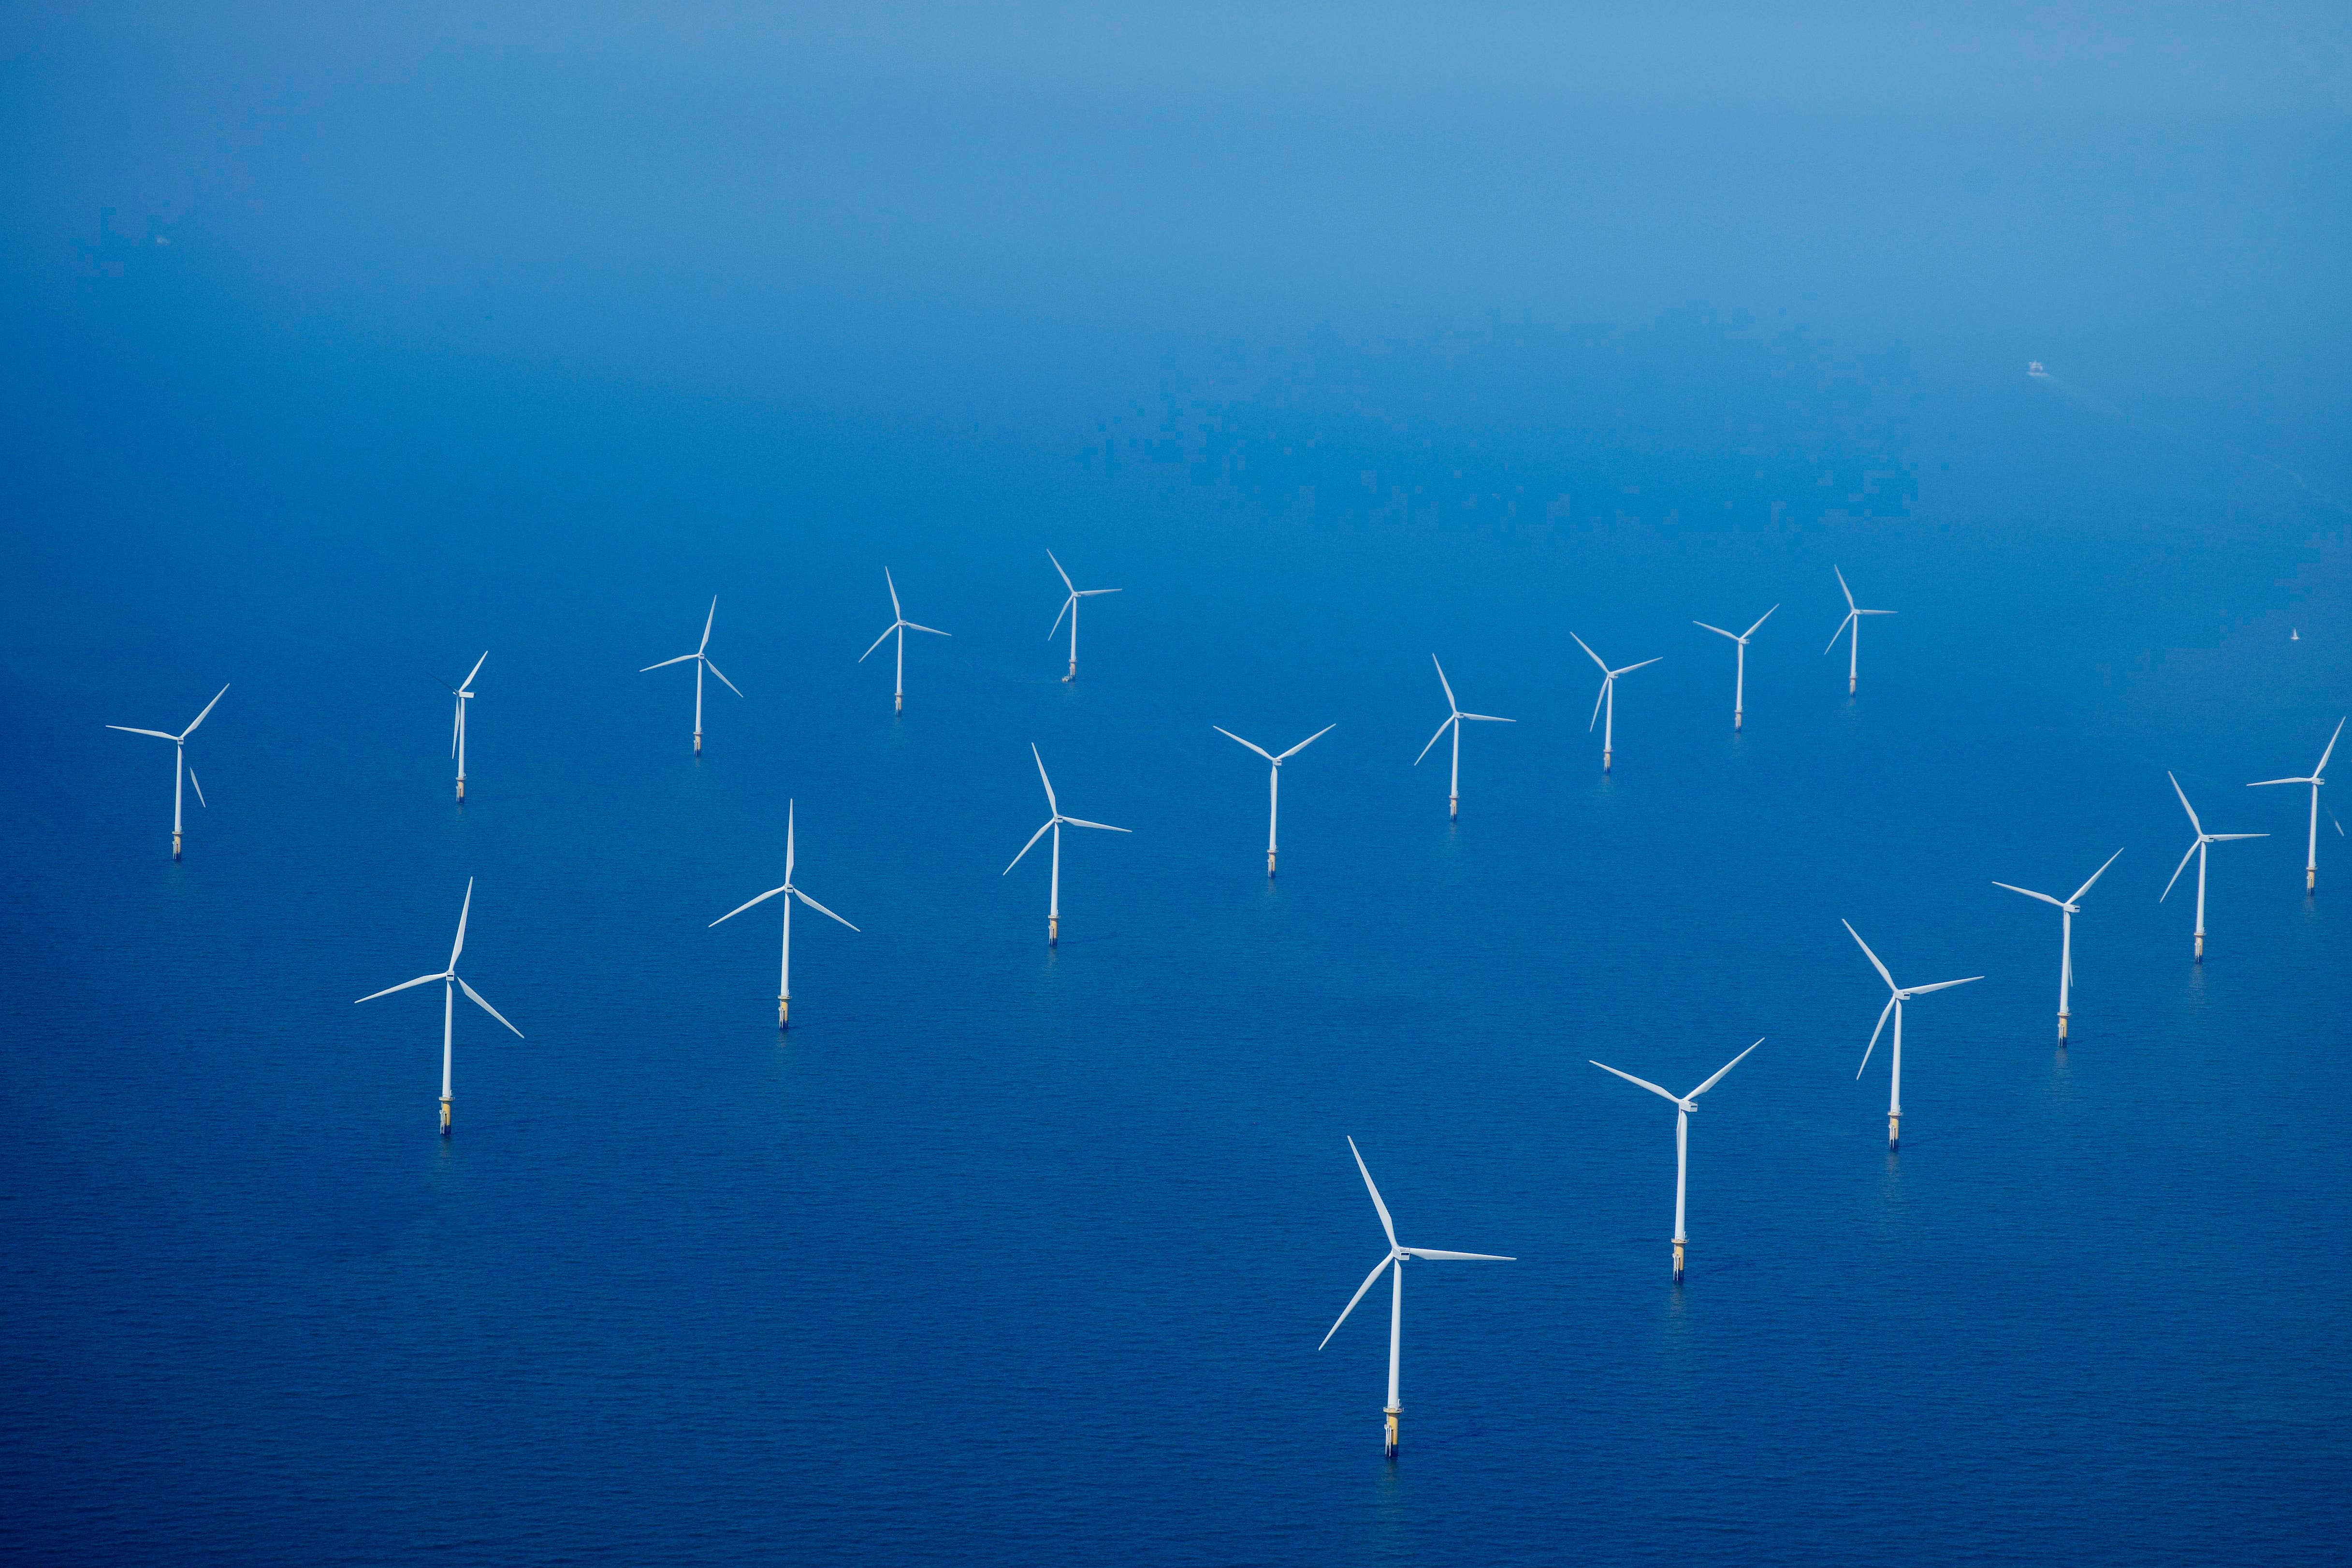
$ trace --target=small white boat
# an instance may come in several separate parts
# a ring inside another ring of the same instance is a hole
[[[2026,373],[2030,378],[2047,379],[2049,375],[2041,361],[2030,361]]]

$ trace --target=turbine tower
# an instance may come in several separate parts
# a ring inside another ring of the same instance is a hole
[[[1687,1117],[1696,1111],[1696,1100],[1727,1075],[1746,1056],[1763,1042],[1761,1037],[1687,1095],[1676,1096],[1658,1085],[1589,1058],[1589,1063],[1664,1098],[1676,1105],[1677,1175],[1673,1256],[1673,1281],[1677,1285],[1684,1283],[1686,1241],[1685,1218],[1686,1184]]]
[[[1607,723],[1603,730],[1603,773],[1611,772],[1613,740],[1613,691],[1616,679],[1637,669],[1661,660],[1655,658],[1613,670],[1572,632],[1571,637],[1602,671],[1603,677],[1592,717],[1588,725],[1588,732],[1601,721],[1605,710]]]
[[[1046,637],[1049,642],[1059,628],[1066,614],[1070,626],[1068,670],[1063,679],[1065,683],[1074,682],[1077,662],[1077,618],[1079,601],[1085,597],[1118,593],[1121,589],[1077,590],[1049,549],[1048,556],[1069,593]]]
[[[696,700],[693,752],[698,758],[702,752],[703,732],[703,673],[706,668],[739,697],[742,695],[707,656],[707,649],[715,618],[715,595],[706,620],[706,627],[697,651],[661,661],[655,665],[642,668],[641,673],[690,660],[696,663]]]
[[[1732,640],[1737,645],[1734,726],[1736,731],[1742,730],[1744,700],[1744,658],[1746,649],[1754,634],[1779,606],[1777,603],[1745,632],[1736,634],[1707,623],[1693,621],[1695,625]]]
[[[1283,763],[1337,725],[1328,725],[1279,755],[1276,755],[1218,725],[1212,728],[1269,761],[1271,765],[1269,784],[1269,835],[1266,859],[1267,876],[1270,880],[1276,877],[1279,771]]]
[[[2319,792],[2324,784],[2324,771],[2336,742],[2345,724],[2345,720],[2340,720],[2311,776],[2258,781],[2248,787],[2262,787],[2283,784],[2307,784],[2310,789],[2309,835],[2307,843],[2306,893],[2315,891],[2315,871],[2316,822],[2319,805]]]
[[[860,658],[861,663],[895,633],[898,637],[896,689],[894,694],[894,712],[903,713],[904,634],[908,629],[948,637],[951,634],[908,621],[905,617],[889,573],[886,566],[886,580],[894,611],[894,621]]]
[[[1835,641],[1852,626],[1849,668],[1849,695],[1855,693],[1858,677],[1858,652],[1859,621],[1862,616],[1897,614],[1894,611],[1864,608],[1857,606],[1840,570],[1833,563],[1833,570],[1849,607],[1847,616],[1824,649],[1825,655],[1833,649]]]
[[[1384,1454],[1393,1459],[1399,1448],[1401,1416],[1400,1379],[1402,1263],[1412,1258],[1429,1260],[1517,1260],[1507,1257],[1402,1247],[1398,1242],[1391,1216],[1350,1136],[1349,1145],[1365,1182],[1389,1244],[1388,1252],[1363,1282],[1318,1348],[1323,1348],[1384,1270],[1392,1270],[1391,1316],[1385,1425]]]
[[[443,1071],[439,1105],[441,1135],[448,1136],[452,1125],[452,1041],[455,990],[461,990],[486,1012],[521,1038],[521,1033],[456,973],[455,966],[465,942],[473,879],[469,878],[448,965],[444,971],[423,975],[356,1000],[360,1003],[439,980],[445,987]]]
[[[136,734],[147,735],[170,741],[175,744],[175,769],[173,825],[172,836],[172,857],[175,862],[183,858],[183,776],[195,788],[201,807],[205,805],[200,784],[185,759],[185,745],[188,738],[201,724],[229,687],[225,684],[185,730],[176,734],[156,731],[110,724],[104,727]]]
[[[1859,1079],[1891,1011],[1895,1018],[1892,1040],[1892,1069],[1888,1119],[1888,1147],[1891,1153],[1899,1148],[1900,1098],[1903,1034],[1903,1004],[1913,997],[1982,979],[1982,975],[1918,986],[1900,987],[1893,980],[1890,973],[1849,923],[1841,921],[1893,993],[1887,1005],[1883,1008],[1855,1077]]]
[[[1460,725],[1465,721],[1516,722],[1513,719],[1466,712],[1460,709],[1440,663],[1433,653],[1433,660],[1449,705],[1449,719],[1443,723],[1415,760],[1415,766],[1423,759],[1437,739],[1444,736],[1449,728],[1453,731],[1452,757],[1449,789],[1449,820],[1458,820]]]
[[[793,899],[855,931],[860,929],[804,893],[793,884],[794,849],[794,803],[788,800],[787,842],[784,883],[760,895],[709,923],[712,928],[769,899],[784,894],[778,1018],[779,1030],[788,1027],[791,920]]]
[[[455,701],[452,740],[452,754],[456,761],[456,801],[462,805],[466,796],[466,775],[465,747],[467,704],[475,694],[470,689],[473,679],[488,658],[486,649],[476,665],[458,684],[447,688]]]
[[[2191,822],[2196,837],[2159,898],[2159,903],[2165,900],[2192,856],[2197,858],[2199,870],[2194,941],[2194,959],[2200,963],[2204,955],[2207,850],[2211,843],[2262,837],[2269,834],[2210,834],[2205,832],[2175,776],[2168,770],[2168,774]]]
[[[1079,827],[1129,833],[1129,829],[1066,816],[1059,813],[1056,798],[1034,742],[1033,752],[1049,805],[1050,818],[1024,846],[1001,875],[1006,875],[1049,829],[1053,833],[1048,931],[1048,947],[1058,945],[1058,877],[1060,859],[1060,827],[1065,825]]]
[[[2062,946],[2057,1026],[2057,1037],[2062,1046],[2067,1041],[2069,1029],[2069,997],[2071,984],[2071,920],[2080,910],[2080,900],[2103,873],[2123,851],[2120,847],[2068,899],[2062,900],[2048,895],[1996,880],[1994,885],[2053,905],[2062,911]]]

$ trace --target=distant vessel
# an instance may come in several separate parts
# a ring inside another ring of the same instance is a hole
[[[2041,361],[2030,361],[2026,373],[2030,378],[2048,379],[2048,374]]]
[[[2299,630],[2291,627],[2290,640],[2295,641],[2299,641]]]

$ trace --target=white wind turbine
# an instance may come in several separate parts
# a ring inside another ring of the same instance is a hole
[[[1903,1034],[1903,1004],[1912,997],[1982,979],[1982,975],[1918,986],[1900,987],[1894,981],[1889,972],[1850,924],[1841,921],[1891,990],[1890,1002],[1883,1009],[1856,1074],[1859,1079],[1891,1011],[1895,1016],[1892,1042],[1892,1070],[1888,1119],[1888,1146],[1891,1152],[1899,1147],[1900,1098]]]
[[[1859,621],[1862,616],[1897,614],[1894,611],[1864,608],[1857,606],[1840,570],[1833,563],[1833,570],[1849,607],[1848,615],[1824,649],[1825,655],[1832,649],[1839,636],[1845,634],[1850,626],[1853,630],[1850,650],[1849,671],[1849,695],[1855,691],[1858,676],[1858,652]]]
[[[1122,589],[1077,590],[1052,552],[1048,550],[1049,559],[1069,592],[1046,637],[1050,642],[1061,625],[1064,615],[1067,616],[1070,624],[1070,638],[1068,671],[1063,679],[1065,683],[1074,682],[1076,666],[1078,602],[1083,598],[1118,593]]]
[[[641,669],[641,673],[690,660],[696,663],[696,704],[693,748],[695,755],[699,756],[702,751],[703,673],[706,668],[740,697],[743,696],[707,657],[707,649],[715,618],[716,595],[713,597],[700,644],[695,652],[665,660]]]
[[[1706,623],[1695,621],[1694,624],[1733,641],[1737,650],[1734,721],[1735,731],[1742,729],[1744,700],[1744,656],[1750,638],[1780,606],[1776,604],[1745,632],[1737,634]]]
[[[888,588],[894,613],[894,621],[857,661],[862,662],[895,633],[898,637],[896,689],[894,694],[894,711],[903,713],[904,632],[909,629],[944,637],[952,637],[949,633],[908,621],[905,617],[889,573],[886,566],[886,584]]]
[[[1276,755],[1219,726],[1212,725],[1213,729],[1269,761],[1271,764],[1269,783],[1269,835],[1267,855],[1267,877],[1271,879],[1276,876],[1279,771],[1283,763],[1337,725],[1328,725],[1279,755]]]
[[[2194,949],[2195,961],[2201,963],[2204,953],[2205,936],[2206,852],[2210,843],[2269,837],[2269,834],[2206,834],[2174,775],[2168,770],[2168,774],[2191,822],[2196,837],[2159,898],[2159,902],[2164,901],[2192,855],[2197,858],[2199,869]]]
[[[816,911],[838,921],[855,931],[860,929],[807,895],[792,882],[794,862],[794,805],[788,800],[787,842],[784,883],[760,895],[710,923],[711,928],[775,896],[785,895],[782,905],[783,911],[778,1023],[780,1030],[788,1026],[790,943],[793,899],[796,899]]]
[[[2062,1045],[2067,1040],[2069,1027],[2069,997],[2071,984],[2071,921],[2074,915],[2080,912],[2080,900],[2121,852],[2120,847],[2068,899],[2062,900],[2048,895],[1996,880],[1994,885],[2053,905],[2062,911],[2062,956],[2056,1037]]]
[[[1433,653],[1433,660],[1449,705],[1450,716],[1439,728],[1415,761],[1415,766],[1423,759],[1437,739],[1444,736],[1449,728],[1453,730],[1452,758],[1449,789],[1449,820],[1458,819],[1458,797],[1460,724],[1464,721],[1517,722],[1511,719],[1465,712],[1460,709],[1440,663]]]
[[[201,806],[205,805],[201,787],[191,766],[186,763],[184,749],[187,739],[203,721],[229,687],[226,683],[186,729],[177,734],[108,723],[107,728],[173,741],[175,746],[174,816],[172,841],[172,856],[176,862],[183,857],[183,795],[181,781],[183,775],[195,787]]]
[[[1589,1058],[1591,1064],[1666,1099],[1676,1105],[1677,1175],[1675,1231],[1672,1244],[1674,1282],[1680,1285],[1684,1281],[1686,1241],[1685,1219],[1686,1179],[1687,1117],[1697,1110],[1695,1101],[1729,1072],[1746,1056],[1763,1042],[1761,1037],[1686,1096],[1677,1096],[1655,1084]]]
[[[464,802],[466,792],[465,742],[467,703],[475,694],[470,689],[472,680],[487,658],[487,649],[467,675],[457,685],[448,689],[455,700],[455,711],[453,719],[452,752],[457,763],[456,799],[460,805]]]
[[[2320,788],[2324,785],[2324,771],[2335,744],[2344,727],[2345,720],[2341,719],[2312,775],[2305,777],[2285,778],[2256,782],[2248,787],[2298,784],[2310,785],[2310,810],[2306,872],[2306,893],[2315,890],[2315,861],[2316,830]]]
[[[1008,874],[1049,829],[1053,833],[1048,932],[1049,947],[1058,944],[1058,877],[1060,858],[1060,827],[1065,825],[1103,830],[1129,833],[1129,829],[1066,816],[1059,813],[1055,796],[1034,742],[1033,752],[1048,800],[1051,815],[1047,823],[1037,831],[1001,875]]]
[[[1611,771],[1613,739],[1613,693],[1615,679],[1661,659],[1655,658],[1617,669],[1611,669],[1600,657],[1571,632],[1571,637],[1602,671],[1603,679],[1592,717],[1588,725],[1588,732],[1601,721],[1605,708],[1607,723],[1603,730],[1604,742],[1602,757],[1604,773]]]
[[[1507,1257],[1402,1247],[1398,1242],[1391,1216],[1350,1136],[1347,1141],[1365,1182],[1390,1245],[1388,1252],[1363,1282],[1318,1348],[1323,1348],[1384,1270],[1393,1269],[1384,1453],[1392,1458],[1398,1451],[1401,1423],[1400,1374],[1402,1264],[1411,1258],[1430,1260],[1517,1260]]]
[[[468,998],[521,1038],[521,1033],[456,973],[455,966],[465,941],[473,879],[469,879],[448,965],[444,971],[428,973],[356,1000],[360,1003],[439,980],[445,987],[443,1071],[440,1101],[440,1131],[445,1137],[450,1132],[452,1115],[451,1067],[455,990],[463,990]]]

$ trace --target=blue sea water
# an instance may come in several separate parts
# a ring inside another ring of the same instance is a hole
[[[1744,491],[1733,522],[1437,493],[1391,503],[1346,454],[1268,492],[1197,442],[1011,445],[445,372],[421,398],[391,357],[321,369],[260,428],[205,426],[183,391],[145,391],[139,460],[76,447],[27,500],[2,667],[7,1147],[0,1164],[0,1540],[21,1561],[891,1563],[2335,1562],[2347,1532],[2345,986],[2352,847],[2324,817],[2318,896],[2302,892],[2302,792],[2242,786],[2310,767],[2345,701],[2352,585],[2340,510],[2224,448],[2168,439],[2000,371],[1921,373],[1887,500],[1794,511]],[[1343,1138],[1360,1145],[1408,1245],[1513,1255],[1509,1264],[1414,1264],[1404,1298],[1402,1456],[1383,1462],[1381,1296],[1315,1347],[1384,1244]],[[434,991],[352,1000],[438,964],[473,878],[464,973],[528,1038],[458,1003],[453,1137],[437,1137]],[[1854,1077],[1883,991],[1841,918],[1909,983],[1985,975],[1909,1010],[1902,1152],[1885,1150],[1885,1047]],[[1671,1284],[1672,1112],[1587,1058],[1682,1088],[1765,1037],[1692,1119],[1689,1280]],[[774,906],[706,928],[781,876],[789,800],[802,887],[862,929],[797,920],[793,1029],[773,1027]],[[2213,852],[2208,963],[2190,963],[2188,887],[2157,898],[2189,835],[2167,768],[2215,829],[2273,835]],[[1045,865],[1002,868],[1045,815],[1032,742],[1070,813],[1133,830],[1065,837],[1062,944],[1046,948]],[[169,748],[100,725],[178,729],[223,680],[231,689],[190,747],[211,802],[168,859]],[[2057,919],[1990,880],[2066,892],[2121,845],[2075,930],[2074,1041],[2053,1042]],[[1277,748],[1337,724],[1286,768],[1280,879],[1263,876],[1264,765],[1210,726]],[[1467,708],[1516,719],[1465,735],[1461,821],[1447,822],[1436,654]],[[451,803],[443,689],[482,650],[464,807]],[[689,649],[716,594],[706,755],[690,755],[690,671],[638,668]],[[1065,685],[1049,547],[1089,587],[1078,681]],[[1623,665],[1612,774],[1586,727],[1597,678],[1570,632]],[[1691,621],[1743,626],[1777,603],[1749,657],[1747,731],[1730,731],[1731,650]],[[915,620],[904,717],[890,707],[886,564]],[[1239,393],[1212,416],[1227,459],[1293,405]],[[1873,606],[1849,700],[1834,563]]]

